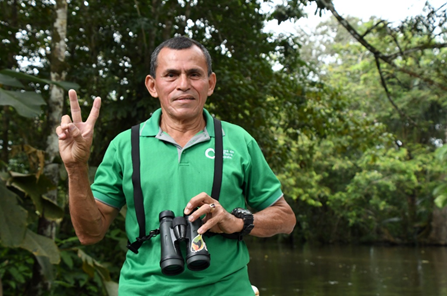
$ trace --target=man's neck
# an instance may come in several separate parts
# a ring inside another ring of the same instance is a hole
[[[182,121],[174,120],[162,115],[160,121],[160,125],[161,129],[172,137],[180,146],[184,147],[192,137],[205,128],[206,122],[203,116],[201,116],[190,121]]]

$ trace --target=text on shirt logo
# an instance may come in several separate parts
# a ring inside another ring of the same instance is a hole
[[[215,158],[215,150],[212,148],[208,148],[205,152],[205,156],[208,158],[213,159]],[[234,151],[232,150],[224,150],[223,153],[223,158],[226,159],[232,159],[234,154]]]

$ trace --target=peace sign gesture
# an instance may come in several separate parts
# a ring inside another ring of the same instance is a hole
[[[83,123],[82,121],[81,111],[75,90],[70,90],[69,93],[70,105],[72,120],[69,115],[64,115],[61,119],[61,125],[57,127],[56,132],[59,138],[59,149],[61,157],[66,167],[67,167],[79,164],[86,164],[88,160],[93,137],[94,126],[99,115],[101,100],[98,96],[94,101],[93,105],[87,120]]]

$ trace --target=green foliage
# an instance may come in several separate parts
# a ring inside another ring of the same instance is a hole
[[[7,188],[3,180],[0,184],[0,195],[2,198],[0,199],[2,215],[0,215],[1,219],[0,228],[0,240],[2,244],[8,247],[18,247],[24,239],[26,231],[27,221],[27,211],[18,205],[17,197],[14,193],[7,189]]]
[[[442,167],[434,158],[434,150],[444,141],[446,121],[444,114],[445,93],[439,83],[446,80],[441,70],[431,71],[444,63],[445,49],[441,46],[438,50],[431,47],[437,40],[433,37],[434,27],[438,26],[439,36],[444,36],[442,17],[443,10],[440,14],[432,13],[425,18],[409,19],[396,29],[374,18],[365,24],[354,18],[347,18],[350,24],[372,45],[383,54],[388,54],[394,63],[382,63],[381,68],[389,93],[385,93],[373,55],[353,39],[351,35],[334,20],[321,24],[314,39],[305,42],[302,58],[308,58],[315,68],[320,82],[338,89],[345,103],[342,108],[329,109],[335,118],[338,113],[343,120],[333,120],[334,128],[325,129],[330,132],[326,140],[312,144],[312,162],[300,163],[298,171],[301,176],[310,176],[305,184],[318,189],[318,197],[313,194],[313,201],[307,204],[320,206],[310,210],[304,220],[310,238],[317,230],[320,235],[313,235],[319,240],[326,241],[343,240],[354,241],[421,242],[429,235],[434,200],[433,189],[438,186],[435,195],[439,195],[435,202],[442,204],[445,200],[445,185],[439,186]],[[327,216],[337,222],[313,226],[314,216]],[[411,23],[421,25],[421,30],[413,31]],[[398,45],[401,56],[393,54]],[[303,168],[315,174],[303,174]],[[433,73],[428,79],[423,75]],[[296,181],[301,177],[292,176]],[[331,38],[318,38],[323,35]],[[314,122],[311,127],[319,125]],[[318,118],[311,112],[313,118]]]
[[[281,51],[280,57],[288,56],[292,59],[299,60],[297,40],[293,38],[276,39],[262,31],[265,22],[271,16],[262,14],[258,2],[243,2],[234,0],[223,3],[205,2],[189,3],[155,1],[144,5],[126,4],[118,1],[99,1],[86,4],[82,1],[72,1],[69,19],[68,45],[70,54],[66,60],[70,67],[67,79],[75,82],[82,86],[79,90],[82,105],[88,110],[91,106],[91,96],[102,96],[102,106],[101,115],[98,121],[91,159],[93,165],[99,164],[109,141],[119,132],[138,122],[144,121],[159,105],[156,99],[150,98],[144,84],[144,80],[149,70],[150,53],[160,43],[169,37],[177,35],[187,35],[201,42],[208,48],[213,59],[213,69],[216,73],[218,82],[213,96],[208,99],[207,108],[222,119],[241,125],[257,138],[273,166],[280,168],[285,158],[286,148],[280,149],[277,144],[274,133],[270,128],[272,123],[270,119],[277,119],[281,116],[278,108],[284,100],[293,103],[302,97],[297,97],[299,86],[290,77],[285,79],[283,72],[273,72],[270,62],[270,57]],[[298,64],[290,64],[291,70],[298,68]],[[159,31],[160,23],[164,29]]]
[[[0,183],[0,190],[2,198],[0,200],[2,207],[4,220],[0,229],[0,243],[6,247],[21,247],[31,252],[36,256],[43,256],[48,257],[51,263],[56,264],[59,262],[59,252],[56,246],[52,240],[43,236],[38,235],[27,228],[28,224],[28,215],[26,210],[17,203],[19,197],[9,191],[2,180]]]
[[[437,186],[433,191],[433,194],[435,198],[434,202],[436,206],[440,208],[444,208],[447,204],[447,184],[445,174],[443,174],[442,177],[442,183]],[[436,159],[438,160],[439,164],[441,167],[443,172],[447,171],[447,164],[446,160],[447,154],[447,145],[444,145],[436,150],[435,153]]]
[[[446,112],[445,71],[446,48],[434,49],[430,46],[446,36],[443,18],[435,12],[424,18],[409,19],[400,26],[392,27],[375,19],[363,23],[354,18],[347,18],[368,42],[384,53],[392,55],[398,47],[405,53],[391,63],[381,63],[390,97],[383,90],[373,55],[352,39],[351,35],[333,21],[321,25],[315,36],[333,36],[329,38],[307,40],[299,36],[275,36],[262,32],[265,20],[295,20],[303,16],[302,5],[311,1],[294,0],[278,6],[269,14],[263,14],[257,1],[148,1],[144,2],[74,0],[69,2],[66,69],[68,83],[57,84],[63,88],[77,88],[84,115],[89,113],[93,97],[101,96],[103,104],[96,128],[90,164],[93,168],[100,162],[109,142],[117,133],[147,118],[160,104],[147,93],[144,80],[149,71],[150,53],[159,43],[174,35],[187,35],[203,43],[210,51],[218,81],[216,90],[205,106],[220,118],[242,126],[257,139],[267,159],[281,180],[286,197],[295,211],[298,223],[296,235],[300,240],[326,242],[379,241],[413,243],[427,236],[434,203],[443,207],[447,202],[447,188],[443,174],[445,161],[436,160],[434,150],[445,141]],[[26,293],[33,275],[33,264],[37,261],[53,284],[50,293],[57,295],[115,295],[120,267],[125,258],[126,242],[123,217],[116,218],[103,242],[90,246],[80,246],[73,230],[67,208],[67,185],[63,170],[60,184],[53,184],[43,176],[45,141],[51,131],[47,127],[50,80],[35,77],[50,77],[48,49],[52,48],[50,29],[54,20],[53,3],[46,1],[0,1],[0,34],[5,41],[0,49],[0,69],[15,69],[0,71],[0,119],[3,125],[0,141],[4,165],[0,192],[0,273],[6,294],[21,295]],[[35,235],[39,216],[58,222],[55,241]],[[46,192],[58,188],[59,206],[46,198]],[[437,151],[438,158],[446,156],[446,147]],[[273,62],[280,67],[279,72],[272,69]],[[390,104],[390,98],[405,116]],[[314,1],[323,9],[323,1]],[[418,46],[421,50],[405,51]]]
[[[224,3],[171,1],[134,2],[112,1],[71,1],[68,6],[67,34],[66,79],[75,84],[59,83],[62,88],[77,88],[82,109],[90,110],[93,96],[102,96],[101,115],[97,123],[91,158],[92,167],[99,163],[110,140],[118,133],[136,123],[145,120],[159,105],[156,99],[151,99],[143,83],[149,69],[150,54],[157,44],[174,35],[187,35],[203,43],[213,56],[213,65],[219,81],[215,94],[208,101],[207,108],[219,117],[243,126],[258,139],[265,154],[276,170],[280,170],[290,150],[290,140],[283,147],[276,144],[278,131],[289,119],[282,114],[282,103],[292,105],[304,101],[300,85],[292,78],[271,69],[271,56],[278,61],[286,61],[289,74],[303,65],[298,54],[297,39],[282,37],[278,39],[263,32],[264,21],[279,15],[280,6],[274,16],[260,12],[260,2],[231,0]],[[2,159],[11,173],[4,178],[9,180],[4,191],[15,193],[11,213],[22,213],[22,237],[37,238],[25,234],[38,229],[37,218],[42,217],[57,221],[56,249],[53,253],[63,259],[45,274],[54,280],[56,294],[67,294],[64,288],[72,288],[73,293],[87,295],[112,293],[125,252],[125,233],[122,229],[123,220],[118,219],[105,241],[110,243],[80,248],[77,241],[70,241],[74,236],[66,209],[66,179],[57,185],[60,208],[45,197],[47,191],[55,187],[41,175],[45,164],[43,154],[33,166],[24,147],[35,147],[36,151],[46,150],[46,143],[41,139],[46,139],[51,131],[47,128],[49,89],[50,81],[39,77],[50,77],[48,49],[54,48],[50,30],[55,19],[53,3],[46,1],[19,1],[11,3],[0,1],[0,14],[4,21],[0,27],[0,34],[3,40],[10,40],[0,50],[0,69],[14,69],[1,71],[0,79],[1,103],[4,107],[0,114],[4,128],[1,133]],[[300,18],[300,1],[291,1],[284,18]],[[35,253],[34,259],[46,267],[48,262],[42,259],[46,254],[42,248],[28,248]],[[21,153],[10,153],[10,147],[22,147]],[[2,242],[11,239],[6,232],[2,230]],[[107,274],[102,266],[107,266],[112,275]],[[68,113],[66,101],[63,111]],[[11,227],[12,221],[7,220],[7,226]],[[109,265],[100,262],[114,262]],[[285,114],[293,118],[294,114]],[[31,274],[26,274],[27,281]]]
[[[0,70],[0,105],[5,106],[12,106],[17,111],[19,115],[29,118],[33,118],[40,115],[43,112],[40,106],[46,104],[42,96],[34,91],[22,91],[25,87],[19,80],[45,85],[50,84],[56,85],[66,90],[79,88],[78,84],[67,82],[57,82],[39,78],[28,74],[14,71],[8,69]],[[2,88],[6,86],[9,87],[19,88],[19,90],[11,91]]]
[[[330,200],[331,206],[347,219],[350,225],[360,224],[370,221],[368,228],[364,231],[370,231],[376,228],[380,231],[388,231],[395,237],[405,240],[413,237],[427,221],[431,208],[430,188],[433,188],[433,181],[439,173],[433,165],[433,154],[422,147],[417,147],[412,151],[398,147],[392,149],[387,148],[373,149],[364,154],[362,158],[358,161],[361,171],[357,173],[348,186],[346,191],[334,195]]]
[[[0,246],[0,278],[2,279],[4,295],[21,295],[23,291],[23,286],[26,286],[27,282],[28,282],[32,275],[32,270],[33,258],[29,256],[25,250],[21,249],[8,248],[4,248]]]

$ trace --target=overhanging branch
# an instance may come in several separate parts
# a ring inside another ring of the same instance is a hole
[[[401,110],[400,109],[395,103],[392,99],[386,83],[386,81],[383,75],[383,73],[381,69],[380,62],[379,58],[375,56],[375,60],[376,66],[378,70],[380,76],[381,82],[386,94],[389,101],[393,107],[399,114],[402,117],[407,119],[412,125],[417,126],[416,122],[415,122]]]
[[[405,118],[414,125],[417,124],[401,110],[397,106],[392,99],[386,84],[386,81],[381,70],[379,60],[383,61],[392,67],[399,71],[420,79],[425,82],[431,85],[435,85],[444,90],[447,90],[447,86],[441,84],[430,78],[424,76],[407,68],[397,66],[394,62],[395,58],[402,57],[413,52],[422,51],[426,49],[445,48],[447,47],[447,43],[431,44],[426,44],[403,50],[399,48],[399,51],[395,53],[387,55],[384,54],[374,46],[367,41],[364,37],[373,30],[371,28],[363,34],[359,34],[355,28],[336,11],[331,0],[317,0],[319,7],[328,9],[337,20],[350,34],[357,41],[370,52],[373,54],[379,74],[381,79],[381,83],[386,93],[388,99],[399,115]],[[377,27],[382,21],[372,27]]]

